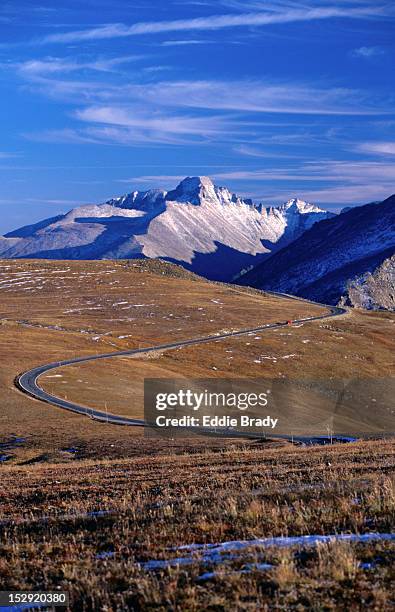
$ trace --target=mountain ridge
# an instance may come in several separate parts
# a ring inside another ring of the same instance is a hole
[[[302,236],[272,255],[238,280],[242,284],[248,284],[257,288],[282,291],[311,299],[328,303],[336,303],[347,290],[347,284],[355,278],[368,272],[372,272],[395,251],[395,194],[381,202],[376,202],[347,210],[335,217],[319,221],[308,230]]]
[[[186,177],[172,190],[151,189],[147,191],[134,191],[99,204],[89,204],[74,208],[68,212],[10,232],[0,239],[0,258],[97,259],[145,257],[167,259],[213,280],[231,280],[245,268],[256,265],[266,257],[299,236],[317,221],[334,215],[295,197],[279,207],[266,207],[232,193],[225,187],[216,186],[209,177]]]

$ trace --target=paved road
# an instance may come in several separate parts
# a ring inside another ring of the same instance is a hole
[[[264,331],[287,326],[287,322],[282,323],[272,323],[253,328],[202,337],[176,342],[163,344],[150,347],[102,354],[49,363],[32,369],[18,376],[15,381],[16,386],[21,390],[34,398],[54,405],[58,407],[84,415],[96,420],[112,424],[134,426],[145,426],[144,420],[125,417],[112,414],[104,411],[86,407],[70,401],[60,398],[48,393],[38,385],[38,378],[52,369],[85,362],[116,357],[151,353],[152,352],[177,348],[216,341]],[[319,304],[290,295],[271,292],[266,292],[278,296],[285,297],[306,303],[323,306],[328,309],[328,314],[295,320],[291,321],[296,324],[303,323],[335,317],[347,313],[347,309],[323,304]],[[238,434],[232,431],[232,435]]]

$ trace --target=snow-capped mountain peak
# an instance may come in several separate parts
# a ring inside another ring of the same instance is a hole
[[[182,180],[175,189],[167,193],[166,199],[169,201],[186,202],[193,204],[198,205],[204,200],[216,200],[216,188],[210,178],[203,176],[198,176],[196,177],[188,177]]]
[[[304,214],[314,212],[326,212],[321,209],[315,205],[309,203],[296,197],[287,201],[284,205],[279,207],[281,209],[286,210],[284,211],[292,210],[301,214]]]
[[[188,177],[181,181],[177,187],[173,190],[168,192],[166,196],[167,201],[183,202],[197,206],[202,204],[209,205],[231,205],[252,207],[262,211],[262,205],[256,205],[249,199],[243,199],[230,191],[225,187],[216,186],[209,177],[203,176],[196,177]]]
[[[332,215],[298,199],[291,200],[281,207],[268,209],[262,204],[255,204],[234,194],[225,187],[216,186],[207,176],[186,177],[175,189],[168,192],[157,189],[142,191],[133,190],[128,194],[111,199],[101,204],[80,206],[67,213],[17,230],[0,239],[0,258],[31,257],[54,259],[99,259],[144,257],[168,259],[177,262],[202,275],[215,280],[230,280],[298,237],[315,223]]]

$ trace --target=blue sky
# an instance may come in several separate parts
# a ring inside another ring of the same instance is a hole
[[[394,85],[395,47],[394,41],[395,7],[393,0],[215,0],[83,0],[61,0],[46,3],[11,1],[0,5],[0,105],[2,120],[2,137],[0,146],[1,204],[0,233],[63,212],[81,203],[96,202],[136,189],[171,188],[184,176],[204,174],[241,195],[271,204],[298,196],[332,210],[381,199],[395,192],[395,102]]]

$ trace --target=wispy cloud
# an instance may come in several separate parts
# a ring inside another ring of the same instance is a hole
[[[379,142],[368,142],[360,144],[356,147],[357,150],[366,153],[371,153],[385,155],[395,155],[395,141],[386,142],[381,141]]]
[[[345,10],[352,8],[368,7],[374,6],[373,0],[316,0],[301,2],[298,0],[211,0],[211,6],[215,6],[219,5],[244,12],[247,10],[264,10],[278,12],[302,7],[306,9],[314,7],[321,8],[336,7]],[[381,6],[386,6],[384,1]],[[388,5],[385,7],[388,9]]]
[[[269,185],[275,200],[281,199],[283,193],[286,198],[292,190],[305,199],[323,204],[334,203],[360,204],[387,197],[394,192],[395,172],[395,165],[375,162],[352,162],[345,160],[324,160],[326,161],[310,162],[289,166],[285,172],[274,169],[269,169],[250,171],[239,171],[217,174],[216,178],[231,181],[246,181],[249,185],[260,182]],[[277,180],[280,184],[286,181],[288,185],[286,189],[273,192],[273,185]],[[316,182],[323,182],[323,187],[311,189],[307,185]],[[288,187],[293,182],[295,187]]]
[[[352,205],[360,205],[375,201],[384,200],[395,192],[393,184],[374,184],[361,181],[358,185],[333,187],[319,190],[300,190],[302,198],[324,205],[327,204],[336,204],[336,208],[341,208],[343,204]]]
[[[160,46],[166,47],[181,46],[196,45],[200,45],[211,44],[216,41],[192,39],[186,40],[173,40],[163,41]]]
[[[149,74],[173,70],[173,67],[170,65],[152,65],[154,66],[149,66],[142,69],[144,72]]]
[[[362,183],[369,182],[374,185],[380,183],[385,186],[386,192],[390,189],[389,185],[393,185],[395,178],[395,166],[391,164],[384,164],[376,162],[356,162],[344,160],[325,160],[323,161],[313,161],[288,164],[284,168],[268,167],[253,170],[243,169],[221,172],[214,172],[213,177],[217,180],[239,181],[252,183],[259,182],[268,182],[288,180],[299,181],[326,182],[331,184],[335,182],[339,183],[339,187],[345,184],[351,187],[355,187]],[[130,180],[136,180],[148,182],[161,178],[157,176],[140,176]],[[179,178],[174,176],[165,176],[166,180]],[[335,185],[332,189],[338,189]]]
[[[133,108],[128,109],[117,107],[108,106],[106,107],[90,107],[76,112],[76,117],[81,120],[92,123],[101,123],[132,128],[141,128],[173,134],[213,135],[223,131],[228,125],[224,119],[217,117],[197,117],[175,116],[166,116],[162,114],[154,113],[143,113]]]
[[[181,19],[169,21],[145,22],[136,23],[129,26],[120,23],[110,24],[101,27],[82,30],[76,30],[64,33],[51,34],[41,39],[41,43],[68,43],[129,37],[139,35],[189,31],[213,31],[226,28],[245,27],[255,27],[268,25],[319,20],[333,18],[360,18],[384,16],[388,13],[387,7],[383,5],[366,4],[362,3],[358,6],[335,6],[312,8],[287,8],[277,11],[263,11],[235,14],[214,15],[189,19]]]
[[[233,147],[233,151],[238,154],[244,156],[254,158],[266,158],[268,159],[277,158],[288,159],[296,157],[292,155],[287,155],[273,151],[268,150],[264,151],[261,149],[248,145],[243,144]]]
[[[393,101],[382,99],[367,92],[350,88],[328,87],[321,87],[307,83],[274,81],[270,78],[259,80],[246,79],[229,81],[213,80],[162,80],[150,83],[136,82],[138,75],[132,80],[130,76],[119,83],[109,80],[102,80],[83,78],[84,66],[93,70],[109,70],[115,63],[119,64],[131,60],[125,57],[108,60],[97,60],[87,63],[65,60],[37,60],[16,65],[19,74],[36,88],[50,97],[62,98],[69,101],[81,100],[119,102],[126,100],[138,100],[141,104],[156,107],[182,108],[240,112],[303,115],[376,115],[393,113]],[[147,66],[140,70],[140,74],[165,70],[171,70],[170,66]],[[67,72],[73,73],[74,78],[68,78]],[[2,68],[11,66],[2,64]]]
[[[286,131],[288,123],[284,123],[283,114],[304,115],[371,115],[392,112],[391,104],[372,100],[361,92],[341,89],[318,89],[312,86],[292,84],[278,85],[241,81],[231,83],[214,81],[194,82],[181,82],[167,81],[145,84],[123,83],[122,88],[116,83],[104,83],[100,81],[67,79],[50,75],[31,78],[30,83],[48,96],[64,100],[78,107],[71,115],[76,119],[85,123],[88,127],[28,133],[28,139],[41,140],[48,142],[114,144],[133,146],[151,144],[228,143],[236,153],[249,157],[290,157],[283,147],[305,147],[307,143],[318,146],[332,142],[333,138],[312,129],[307,130],[301,124],[291,132]],[[256,113],[270,113],[279,120],[262,121],[256,117]],[[125,100],[133,101],[125,104]]]
[[[360,90],[289,81],[279,82],[271,78],[232,80],[161,80],[147,84],[142,75],[173,69],[170,65],[143,66],[138,73],[123,75],[122,82],[106,77],[105,73],[117,72],[120,66],[147,58],[143,55],[127,55],[115,57],[46,57],[20,62],[0,63],[0,68],[14,70],[33,87],[52,98],[58,98],[72,102],[108,102],[113,104],[127,100],[137,100],[142,104],[156,108],[160,107],[225,111],[303,115],[375,115],[393,113],[394,101],[381,99],[377,96]],[[165,41],[165,42],[190,43],[199,41]]]
[[[93,103],[94,101],[107,99],[112,96],[116,97],[120,91],[118,86],[102,81],[85,80],[60,78],[52,78],[45,76],[38,75],[33,78],[28,78],[26,89],[39,93],[48,98],[70,103],[73,104]]]
[[[80,60],[73,58],[67,58],[49,57],[42,59],[35,59],[22,62],[4,63],[0,66],[4,68],[16,68],[23,76],[32,78],[36,77],[72,73],[86,70],[102,72],[111,72],[121,65],[141,59],[145,56],[135,55],[119,57],[90,60]]]
[[[191,117],[150,113],[145,113],[140,109],[125,109],[110,107],[93,108],[77,111],[76,117],[90,125],[82,128],[70,128],[58,130],[46,130],[38,132],[27,133],[23,135],[29,140],[62,144],[93,144],[131,146],[140,146],[202,144],[208,143],[222,135],[224,137],[230,132],[230,125],[222,120],[214,117]]]
[[[233,172],[215,175],[217,180],[226,180],[230,186],[236,181],[236,187],[239,181],[248,184],[249,188],[260,183],[263,187],[256,187],[250,196],[257,200],[280,202],[289,198],[290,194],[295,194],[307,201],[314,202],[321,205],[339,209],[344,205],[358,205],[387,198],[395,192],[394,184],[395,180],[395,166],[364,162],[349,162],[343,161],[311,162],[289,170],[288,174],[272,173],[259,171],[253,172]],[[308,187],[315,182],[322,183],[321,187]],[[279,190],[272,186],[278,181]]]
[[[320,87],[306,83],[274,82],[269,79],[223,81],[219,80],[191,81],[162,80],[153,82],[144,82],[159,70],[172,69],[167,66],[143,66],[138,73],[106,78],[102,74],[128,62],[132,62],[141,56],[70,58],[47,57],[14,64],[14,68],[32,90],[69,104],[75,108],[68,116],[87,125],[68,125],[61,129],[33,130],[23,135],[31,141],[76,144],[94,144],[131,146],[201,144],[228,144],[234,151],[246,157],[289,158],[284,148],[328,143],[329,139],[312,128],[305,129],[297,116],[299,127],[290,133],[284,120],[284,115],[359,116],[393,113],[393,103],[354,89]],[[259,117],[259,113],[271,113],[270,124]],[[86,75],[87,71],[100,73]]]
[[[323,204],[362,204],[367,202],[386,198],[394,192],[395,168],[394,164],[385,164],[374,162],[350,162],[346,160],[327,160],[288,165],[285,169],[270,168],[214,173],[215,181],[224,181],[233,189],[239,184],[247,184],[250,189],[256,185],[263,185],[251,192],[251,197],[267,201],[271,198],[276,201],[280,201],[284,198],[288,198],[291,192],[297,194],[304,199]],[[315,183],[322,184],[322,187],[308,187]],[[276,189],[272,186],[277,184],[287,186]],[[265,196],[259,195],[266,192]]]
[[[362,47],[357,48],[352,51],[351,54],[353,57],[366,58],[370,58],[378,56],[385,54],[385,50],[382,47],[378,46],[374,46],[370,47],[366,46],[362,46]]]
[[[323,88],[295,82],[281,83],[245,79],[238,81],[203,80],[197,81],[172,81],[155,83],[149,87],[134,85],[130,85],[127,89],[135,96],[170,106],[181,107],[201,108],[215,110],[221,110],[318,115],[371,115],[393,112],[393,105],[388,102],[372,100],[371,96],[361,91],[344,88]]]
[[[100,140],[85,132],[70,128],[65,128],[63,129],[43,130],[24,133],[21,135],[28,140],[34,142],[61,144],[100,144]]]
[[[126,55],[128,56],[108,57],[99,56],[94,58],[74,57],[47,57],[22,61],[6,61],[0,62],[0,69],[5,72],[16,74],[24,81],[28,88],[35,92],[39,92],[47,97],[71,103],[93,102],[94,99],[108,99],[120,94],[120,86],[118,82],[122,78],[125,82],[125,75],[119,67],[149,57],[144,55]],[[110,79],[106,73],[112,73]],[[118,81],[113,76],[118,76]]]
[[[373,161],[358,161],[336,160],[324,160],[326,161],[311,162],[304,165],[304,167],[312,176],[316,173],[323,174],[329,178],[330,177],[340,181],[345,181],[357,184],[368,179],[373,183],[386,182],[390,181],[393,184],[395,180],[395,165],[391,163],[385,163]]]

